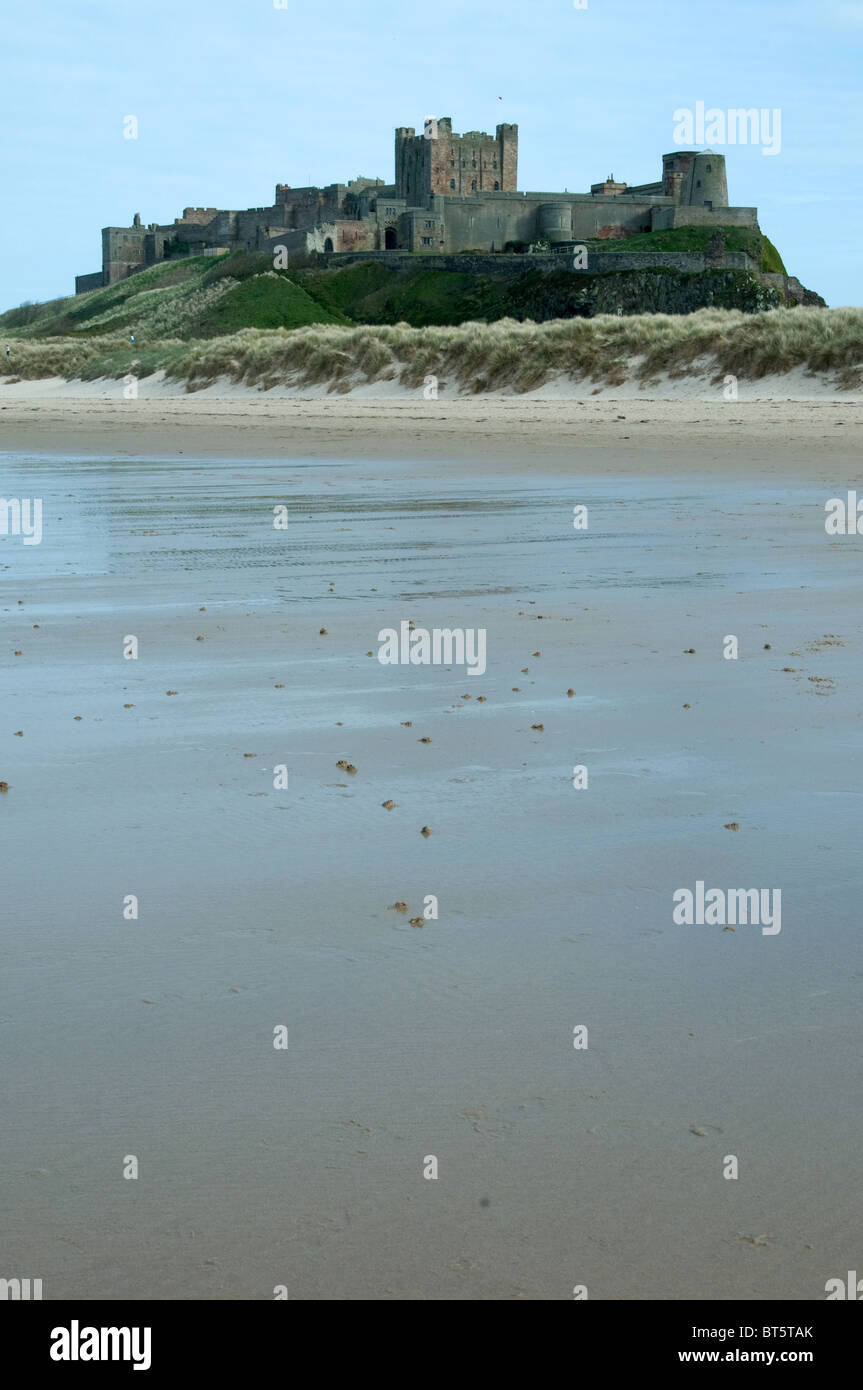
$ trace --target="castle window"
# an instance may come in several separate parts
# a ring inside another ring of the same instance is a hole
[[[429,246],[433,244],[433,237],[421,237],[421,244]]]
[[[493,168],[497,168],[497,159],[493,157],[492,166]]]
[[[477,191],[477,182],[474,178],[471,183],[471,191]]]
[[[436,226],[434,220],[426,220],[425,225],[426,229],[432,229]]]
[[[696,183],[696,187],[699,188],[701,187],[701,180],[697,180]]]
[[[455,184],[455,180],[451,179],[450,182],[450,188],[451,190],[455,190],[456,185]]]
[[[455,163],[454,159],[451,159],[450,162],[450,167],[455,167]]]
[[[500,187],[499,181],[495,181],[494,184],[494,189],[495,191],[499,191]]]
[[[710,173],[712,171],[712,167],[709,163],[705,165],[706,172]]]
[[[472,161],[472,167],[475,168],[477,167],[477,163],[475,158]]]

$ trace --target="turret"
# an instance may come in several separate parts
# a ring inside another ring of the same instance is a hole
[[[684,200],[693,206],[707,206],[715,208],[729,207],[726,173],[725,157],[708,150],[697,153],[692,162],[689,178],[688,197]]]

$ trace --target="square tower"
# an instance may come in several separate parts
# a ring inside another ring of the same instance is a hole
[[[494,136],[478,131],[454,134],[450,117],[428,118],[422,135],[417,136],[413,128],[397,128],[395,134],[395,170],[396,196],[405,200],[409,206],[424,206],[432,195],[467,196],[517,190],[518,126],[514,124],[498,124]]]

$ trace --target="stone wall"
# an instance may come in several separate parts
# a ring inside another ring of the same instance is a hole
[[[377,241],[377,221],[373,218],[362,220],[349,220],[341,219],[333,224],[335,232],[334,248],[340,252],[346,252],[372,250],[376,249]]]
[[[104,284],[111,284],[123,278],[134,268],[145,264],[145,240],[147,233],[145,229],[136,227],[128,228],[117,228],[109,227],[102,230],[102,253]]]
[[[104,278],[102,270],[98,272],[81,275],[75,277],[75,294],[81,294],[104,286]]]
[[[634,235],[651,230],[651,219],[652,203],[627,196],[614,199],[578,199],[573,204],[573,237],[580,240],[611,238],[623,235]]]
[[[756,270],[758,265],[744,252],[727,252],[720,258],[712,259],[701,253],[637,252],[605,253],[590,251],[587,257],[587,268],[572,270],[576,274],[603,275],[620,271],[639,270],[659,268],[671,269],[686,273],[697,273],[716,268],[744,270]],[[562,253],[554,258],[559,262],[567,259]]]
[[[625,197],[531,193],[496,193],[481,198],[446,198],[444,205],[446,224],[445,250],[453,255],[465,250],[503,251],[508,243],[530,243],[546,235],[552,225],[559,227],[561,241],[572,237],[583,240],[651,232],[654,201]],[[568,220],[562,215],[567,208],[571,212]],[[669,200],[668,211],[675,211]]]
[[[326,255],[320,259],[328,267],[339,267],[359,261],[372,260],[399,270],[423,268],[498,277],[514,277],[532,271],[559,274],[562,270],[577,275],[602,275],[629,270],[670,269],[685,273],[698,273],[714,268],[754,271],[758,267],[745,252],[726,253],[720,265],[700,253],[662,253],[656,252],[622,253],[589,252],[587,268],[574,269],[572,253],[477,255],[425,254],[421,256],[404,252],[367,251],[348,255]]]
[[[695,206],[678,206],[674,207],[654,207],[651,216],[651,225],[648,230],[668,230],[685,226],[732,226],[747,227],[758,231],[758,221],[757,208],[749,207],[724,207],[711,209]]]
[[[176,220],[179,222],[186,222],[199,225],[205,225],[213,221],[219,211],[217,208],[196,208],[188,207],[183,210],[182,218]]]

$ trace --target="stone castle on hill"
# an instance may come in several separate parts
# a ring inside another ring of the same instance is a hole
[[[420,136],[409,126],[395,129],[395,183],[365,178],[319,188],[277,184],[273,205],[239,211],[189,207],[172,223],[143,226],[137,214],[131,227],[107,227],[102,230],[102,270],[76,277],[76,294],[104,286],[173,256],[231,251],[270,252],[285,246],[289,260],[315,253],[335,254],[388,250],[451,255],[466,252],[496,253],[525,250],[535,244],[560,249],[589,239],[620,238],[687,225],[758,227],[756,208],[729,207],[724,156],[707,151],[676,151],[663,156],[661,181],[631,187],[612,178],[592,185],[589,193],[518,192],[518,125],[499,124],[493,136],[482,132],[453,133],[451,118],[428,119]]]

